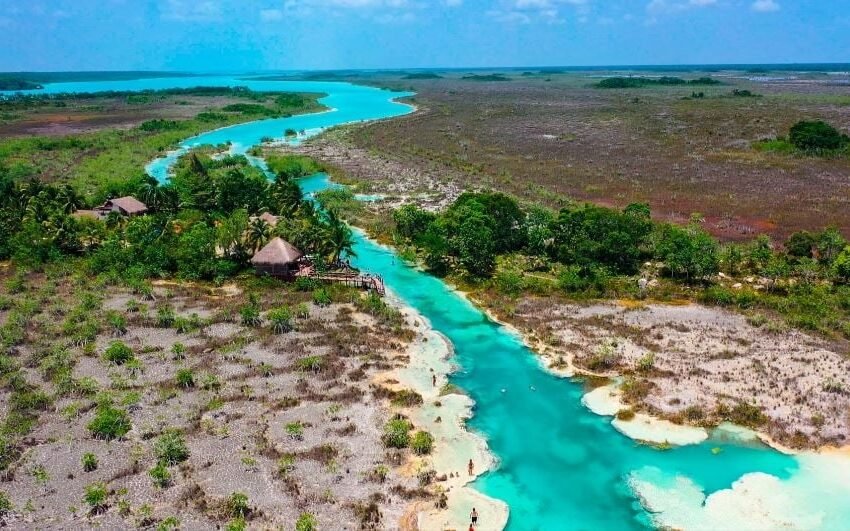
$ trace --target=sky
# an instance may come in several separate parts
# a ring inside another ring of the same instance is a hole
[[[267,70],[626,65],[793,63],[798,62],[850,62],[850,0],[190,0],[0,0],[0,71],[133,70],[238,71]]]

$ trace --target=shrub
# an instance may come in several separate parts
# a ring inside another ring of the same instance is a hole
[[[612,342],[609,342],[600,346],[592,356],[588,359],[587,364],[588,368],[592,370],[609,370],[616,366],[620,360],[620,355],[616,349],[616,344]]]
[[[95,454],[91,453],[85,453],[82,457],[82,464],[84,472],[91,472],[97,469],[98,465],[98,460]]]
[[[402,389],[394,394],[391,400],[392,404],[398,407],[411,407],[423,404],[423,399],[420,394],[412,390]]]
[[[164,306],[157,309],[156,324],[159,328],[170,328],[173,324],[176,318],[173,309],[168,306]]]
[[[109,362],[113,363],[117,365],[121,365],[130,360],[133,359],[134,355],[132,349],[120,341],[116,341],[111,343],[104,353],[104,359]]]
[[[313,291],[313,301],[316,305],[321,306],[327,306],[331,304],[332,300],[330,295],[328,291],[324,288],[320,288]]]
[[[748,427],[755,428],[761,426],[767,422],[767,418],[758,406],[751,404],[740,402],[733,407],[729,414],[729,420],[733,423]]]
[[[172,475],[165,465],[161,462],[149,470],[149,474],[153,481],[154,485],[160,488],[167,488],[171,483]]]
[[[622,409],[617,412],[616,417],[618,420],[625,421],[629,421],[635,418],[635,411],[629,408],[625,408],[627,409]]]
[[[297,421],[286,424],[285,430],[291,439],[299,440],[303,438],[304,429],[303,425],[300,421]]]
[[[316,531],[318,528],[318,523],[314,515],[310,513],[305,512],[300,515],[297,520],[295,527],[296,531]]]
[[[0,517],[6,516],[10,512],[13,510],[13,506],[10,499],[9,500],[8,494],[4,491],[0,491]]]
[[[240,517],[233,519],[227,523],[226,527],[226,531],[245,531],[247,528],[247,524],[244,518]]]
[[[189,451],[183,436],[177,429],[168,429],[158,438],[154,446],[154,452],[159,462],[166,465],[173,465],[186,460],[189,456]]]
[[[260,325],[262,321],[259,308],[255,304],[251,303],[241,308],[240,313],[241,321],[244,326],[250,326],[252,327]]]
[[[178,370],[176,374],[176,380],[178,385],[185,388],[195,387],[195,382],[194,375],[192,370],[188,368],[184,368]]]
[[[411,440],[410,444],[412,451],[418,455],[426,455],[431,453],[433,446],[434,440],[432,435],[425,431],[417,431]]]
[[[172,360],[181,360],[185,359],[186,350],[187,350],[185,345],[180,342],[173,344],[171,349],[172,355]]]
[[[284,454],[278,461],[278,472],[281,476],[285,476],[293,471],[295,467],[295,456],[292,454]]]
[[[228,508],[231,515],[237,518],[243,518],[247,516],[250,511],[248,498],[245,494],[237,492],[233,492],[228,501]]]
[[[107,315],[107,321],[114,335],[119,336],[123,336],[127,331],[125,318],[119,313],[114,311],[110,311]]]
[[[655,361],[655,356],[652,352],[646,354],[639,359],[637,363],[636,368],[639,372],[647,372],[651,371],[654,367]]]
[[[410,431],[412,427],[411,423],[407,420],[403,418],[398,418],[389,421],[384,428],[384,433],[382,440],[385,446],[389,448],[395,448],[400,449],[408,447],[410,443]]]
[[[104,404],[99,406],[93,420],[88,424],[88,428],[95,437],[103,439],[110,440],[122,437],[131,430],[131,422],[126,412],[109,404]]]
[[[295,363],[296,370],[303,372],[311,371],[312,372],[318,372],[325,368],[325,360],[324,356],[316,355],[308,356],[298,359]]]
[[[313,291],[319,287],[320,283],[316,279],[312,279],[307,277],[298,277],[295,282],[295,287],[298,291],[307,292]]]
[[[292,313],[288,307],[284,306],[279,308],[271,310],[267,314],[267,318],[270,322],[275,333],[280,334],[288,332],[292,330]]]
[[[108,493],[106,485],[102,482],[95,482],[85,487],[85,491],[83,499],[89,506],[94,514],[101,512],[106,508],[106,504]]]
[[[836,150],[846,146],[850,141],[847,136],[842,134],[834,127],[822,121],[800,121],[791,127],[789,139],[792,144],[798,149],[809,152]]]

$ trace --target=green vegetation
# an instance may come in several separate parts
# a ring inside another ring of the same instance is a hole
[[[97,469],[98,465],[98,460],[95,454],[91,453],[84,453],[81,460],[82,462],[83,470],[86,472],[91,472]]]
[[[401,79],[416,80],[442,79],[444,77],[432,72],[419,72],[417,73],[411,73],[406,75]]]
[[[277,176],[289,179],[296,179],[324,171],[323,167],[311,157],[299,155],[280,155],[274,154],[266,157],[266,162],[269,169]]]
[[[802,151],[814,153],[819,153],[835,151],[843,148],[850,144],[850,138],[846,134],[842,134],[834,127],[822,121],[801,121],[791,127],[790,132],[789,140],[793,146]]]
[[[431,453],[433,447],[434,439],[430,433],[423,431],[417,431],[410,442],[411,448],[416,455],[426,455]]]
[[[794,327],[850,337],[850,248],[836,228],[816,233],[803,232],[792,235],[782,247],[763,236],[748,244],[720,244],[702,229],[699,214],[686,227],[653,222],[646,204],[632,204],[621,211],[593,205],[569,205],[556,213],[534,208],[524,208],[503,193],[465,193],[439,215],[408,205],[394,211],[395,241],[414,247],[420,261],[435,274],[449,275],[482,292],[492,291],[496,296],[515,297],[522,293],[558,294],[574,298],[615,297],[643,297],[637,276],[657,276],[663,287],[652,295],[665,298],[696,297],[704,302],[748,310],[760,308],[781,314]],[[730,278],[751,276],[764,279],[762,287],[749,284],[734,290],[717,275],[722,272]],[[648,271],[644,263],[655,264]]]
[[[126,363],[134,358],[134,354],[131,348],[122,342],[116,341],[111,343],[104,353],[104,359],[109,362],[117,365],[121,365]]]
[[[150,469],[149,474],[155,486],[159,488],[166,488],[171,485],[172,475],[164,463],[160,462]]]
[[[658,78],[638,77],[614,77],[601,80],[595,86],[599,88],[608,89],[626,89],[641,88],[651,86],[705,86],[720,85],[721,82],[709,77],[705,77],[689,80],[676,77],[669,77],[666,76]]]
[[[231,515],[236,518],[246,518],[250,512],[249,501],[247,495],[237,492],[233,492],[228,501],[228,507]]]
[[[168,429],[157,440],[154,446],[154,452],[159,462],[167,466],[174,465],[184,461],[189,458],[189,451],[184,438],[181,432],[175,429]]]
[[[6,492],[4,491],[0,491],[0,518],[4,517],[14,509],[13,505]]]
[[[511,79],[501,74],[469,74],[471,75],[462,76],[461,80],[484,82],[500,82],[509,81]]]
[[[410,432],[413,428],[412,424],[407,419],[401,418],[396,418],[388,422],[384,429],[384,434],[382,438],[384,445],[389,448],[395,448],[400,449],[407,448],[410,444]]]
[[[106,509],[107,504],[108,492],[106,485],[102,482],[99,482],[86,485],[83,499],[89,506],[92,513],[99,513]]]
[[[295,527],[295,531],[316,531],[318,528],[318,523],[316,518],[312,513],[304,513],[300,514],[296,522]]]
[[[206,111],[189,120],[150,120],[131,130],[113,129],[99,132],[58,137],[33,136],[0,140],[0,179],[7,174],[14,180],[37,178],[43,181],[57,181],[72,184],[76,192],[90,200],[89,205],[102,203],[105,198],[133,194],[145,181],[144,166],[154,158],[177,146],[182,139],[219,127],[256,119],[259,115],[246,112],[240,105],[256,106],[264,108],[262,116],[283,116],[322,109],[316,94],[256,93],[246,89],[210,87],[136,93],[110,93],[62,95],[17,96],[0,100],[0,111],[19,111],[46,105],[55,105],[69,99],[128,97],[144,101],[182,94],[196,96],[224,96],[246,98],[259,103],[239,104],[230,112]]]
[[[846,156],[850,151],[850,137],[842,133],[834,127],[822,121],[800,121],[791,127],[788,138],[782,137],[764,140],[754,143],[756,150],[795,155],[827,157]]]
[[[43,89],[42,85],[24,79],[1,76],[0,79],[0,91],[13,91],[36,90]]]
[[[97,438],[109,440],[123,437],[132,427],[129,417],[125,411],[114,407],[108,403],[104,403],[98,406],[94,419],[88,425],[89,431]]]
[[[284,306],[269,311],[267,314],[267,318],[271,324],[275,333],[280,334],[288,332],[292,330],[292,318],[293,318],[291,310],[288,307]]]

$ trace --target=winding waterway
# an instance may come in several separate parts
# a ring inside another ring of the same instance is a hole
[[[541,367],[537,358],[512,331],[492,321],[444,282],[404,263],[389,249],[357,234],[355,265],[383,275],[388,288],[427,319],[453,343],[458,370],[451,380],[466,391],[476,403],[475,414],[467,426],[484,436],[500,465],[472,485],[483,493],[506,502],[510,509],[509,529],[638,529],[656,525],[700,529],[769,529],[771,522],[789,522],[793,528],[824,529],[849,529],[850,497],[843,461],[818,455],[788,456],[756,443],[715,435],[705,443],[662,450],[639,444],[616,431],[608,418],[593,414],[581,405],[582,385],[550,374]],[[341,123],[388,118],[410,112],[411,108],[390,100],[405,94],[339,83],[247,81],[239,78],[201,77],[108,82],[47,84],[46,92],[90,92],[106,90],[137,90],[175,87],[241,85],[257,90],[282,90],[328,93],[321,101],[334,110],[324,113],[258,121],[216,130],[184,141],[180,152],[194,145],[231,142],[234,153],[242,153],[265,137],[280,138],[287,127],[312,134]],[[179,152],[150,163],[148,171],[162,181]],[[313,192],[331,185],[322,174],[302,180],[304,192]]]

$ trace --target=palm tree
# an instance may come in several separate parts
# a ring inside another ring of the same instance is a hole
[[[345,222],[340,219],[334,210],[329,210],[326,215],[323,239],[324,246],[327,246],[329,256],[331,264],[339,264],[343,255],[356,256],[353,250],[354,243],[353,234],[350,228]]]
[[[267,244],[271,236],[272,230],[270,225],[264,220],[257,217],[251,220],[248,227],[246,242],[248,248],[255,253],[261,248]]]
[[[71,185],[65,184],[59,188],[56,197],[57,202],[60,206],[60,208],[66,215],[74,212],[83,204],[81,198]]]

